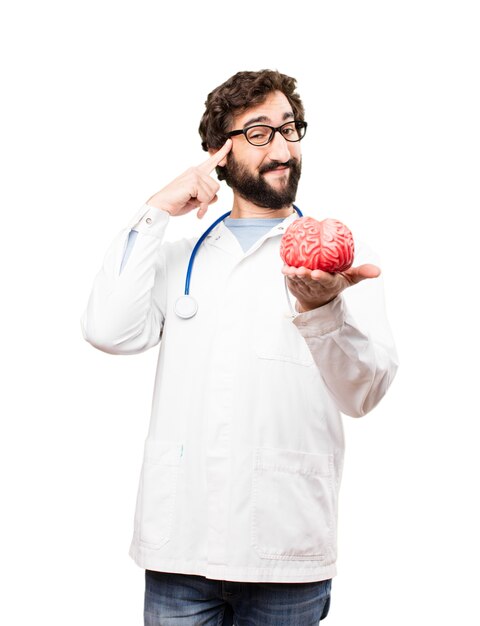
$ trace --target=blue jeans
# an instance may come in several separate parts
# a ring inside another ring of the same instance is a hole
[[[201,576],[158,572],[146,570],[146,580],[144,614],[144,626],[318,626],[320,620],[327,616],[330,603],[331,579],[308,583],[249,583],[212,580]]]

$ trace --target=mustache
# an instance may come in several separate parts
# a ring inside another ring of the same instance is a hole
[[[259,171],[260,175],[261,174],[277,169],[279,167],[295,167],[296,163],[296,159],[291,158],[293,159],[290,159],[286,162],[272,161],[269,163],[263,166]]]

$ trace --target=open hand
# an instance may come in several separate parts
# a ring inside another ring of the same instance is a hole
[[[346,288],[354,285],[365,279],[377,278],[381,272],[380,268],[371,264],[365,264],[337,273],[330,273],[319,270],[311,270],[305,267],[296,267],[284,265],[282,272],[287,278],[287,284],[290,291],[297,300],[297,312],[305,312],[322,306],[331,301]]]

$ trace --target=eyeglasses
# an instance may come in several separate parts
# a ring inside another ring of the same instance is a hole
[[[255,125],[242,130],[235,130],[227,133],[227,137],[243,134],[249,143],[255,146],[262,146],[266,145],[272,141],[277,130],[284,139],[290,142],[299,142],[305,135],[307,127],[307,122],[294,120],[285,123],[278,127],[274,127],[267,125]]]

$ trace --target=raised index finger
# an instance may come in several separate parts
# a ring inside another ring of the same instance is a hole
[[[213,155],[199,165],[198,168],[201,172],[208,175],[214,170],[222,159],[227,155],[231,148],[233,141],[229,138],[221,148]]]

